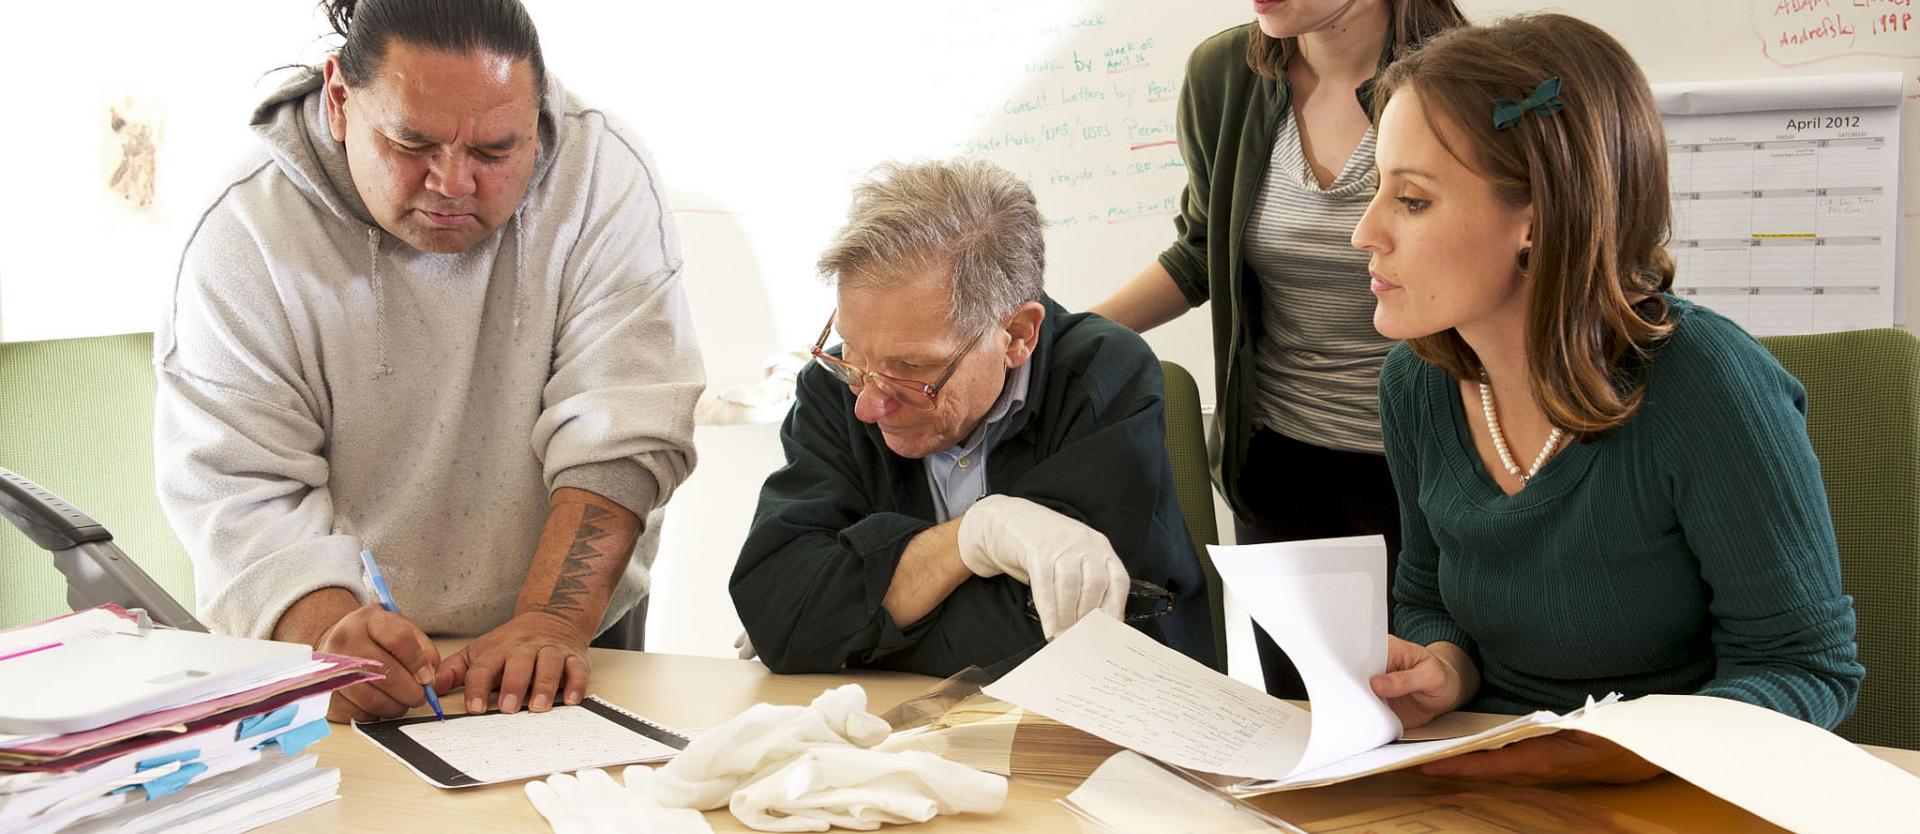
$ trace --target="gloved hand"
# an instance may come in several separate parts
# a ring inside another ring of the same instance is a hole
[[[757,658],[757,651],[752,644],[749,635],[743,630],[732,644],[737,652],[738,659],[749,660]]]
[[[866,711],[866,693],[856,683],[823,692],[807,707],[758,704],[723,725],[697,735],[691,744],[660,769],[654,783],[654,797],[667,806],[709,810],[726,805],[736,788],[814,747],[873,747],[891,732],[887,723]]]
[[[625,786],[618,784],[603,770],[596,768],[581,770],[574,774],[556,773],[544,780],[526,782],[525,791],[530,801],[557,834],[623,834],[627,832],[660,832],[664,834],[714,834],[703,815],[696,810],[662,807],[652,796],[652,769],[644,766],[628,766],[623,773]]]
[[[977,501],[962,517],[958,535],[961,561],[973,573],[984,578],[1004,574],[1028,585],[1045,637],[1051,639],[1079,621],[1081,617],[1097,608],[1122,619],[1131,577],[1104,535],[1084,524],[1029,500],[1009,495],[990,495]]]

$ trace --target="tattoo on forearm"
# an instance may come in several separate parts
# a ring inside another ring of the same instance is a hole
[[[592,592],[590,583],[599,564],[611,554],[605,551],[615,537],[614,531],[602,525],[618,517],[614,513],[601,507],[588,504],[585,508],[575,539],[561,566],[555,585],[545,606],[547,610],[557,612],[584,612]]]

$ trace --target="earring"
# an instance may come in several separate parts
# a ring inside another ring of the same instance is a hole
[[[1517,260],[1519,269],[1524,272],[1529,268],[1530,247],[1524,247],[1518,251]]]

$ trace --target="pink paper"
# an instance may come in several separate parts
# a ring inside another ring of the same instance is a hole
[[[316,659],[349,661],[350,666],[339,666],[317,675],[327,675],[324,679],[307,678],[304,682],[286,682],[296,688],[276,687],[282,690],[245,704],[228,704],[230,700],[250,697],[251,693],[241,693],[218,702],[227,706],[218,707],[216,712],[164,726],[136,730],[133,735],[94,741],[90,747],[78,747],[60,757],[29,763],[0,763],[0,771],[64,771],[77,769],[116,757],[155,743],[156,731],[165,731],[168,738],[199,732],[247,717],[266,713],[317,694],[330,692],[365,681],[382,679],[380,674],[359,669],[363,665],[377,665],[370,661],[316,653]],[[68,739],[112,729],[113,725],[85,734],[76,734],[49,740],[46,744],[62,744]],[[121,722],[127,724],[149,717]]]

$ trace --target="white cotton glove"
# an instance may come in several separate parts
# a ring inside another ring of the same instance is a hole
[[[654,798],[666,806],[707,810],[727,805],[731,794],[746,783],[815,747],[871,747],[885,739],[891,730],[887,723],[866,711],[866,692],[854,683],[821,693],[808,707],[758,704],[725,724],[700,734],[654,776]]]
[[[962,517],[958,535],[961,561],[973,573],[984,578],[1004,574],[1028,585],[1045,637],[1050,640],[1096,608],[1122,619],[1130,576],[1105,536],[1085,524],[1029,500],[1009,495],[990,495],[978,500]]]
[[[737,819],[755,830],[780,832],[825,831],[834,826],[859,830],[873,830],[884,824],[910,824],[924,822],[939,814],[999,812],[1008,787],[1005,777],[986,773],[922,752],[892,752],[843,747],[813,749],[735,792],[728,806]]]
[[[702,814],[690,809],[664,807],[653,799],[652,784],[653,769],[643,766],[628,766],[623,773],[624,786],[615,783],[610,775],[598,768],[580,770],[573,774],[556,773],[546,779],[526,782],[525,791],[530,801],[557,834],[619,834],[643,832],[665,834],[714,834]]]
[[[744,660],[749,660],[757,658],[757,652],[751,643],[749,635],[743,630],[732,644],[736,650],[738,658]]]

